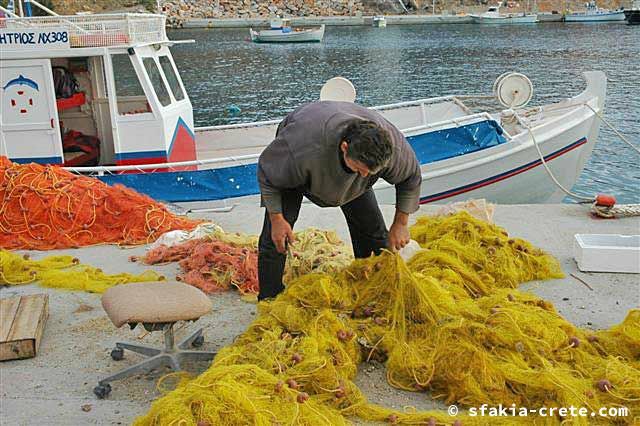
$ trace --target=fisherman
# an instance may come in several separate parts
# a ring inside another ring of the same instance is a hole
[[[298,217],[303,195],[320,207],[340,207],[347,221],[355,257],[363,258],[380,253],[383,248],[399,250],[409,242],[408,217],[418,209],[421,180],[420,168],[414,152],[400,131],[377,112],[350,102],[321,101],[302,105],[288,115],[278,126],[275,139],[266,147],[259,158],[257,175],[261,192],[261,205],[266,208],[258,255],[259,300],[275,297],[284,289],[282,281],[288,244],[295,240],[292,229]],[[396,209],[393,223],[388,232],[372,188],[379,177],[396,187]]]

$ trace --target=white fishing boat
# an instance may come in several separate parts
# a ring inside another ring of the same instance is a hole
[[[473,23],[480,24],[527,24],[536,23],[538,20],[536,14],[518,13],[500,13],[500,6],[491,6],[487,11],[479,15],[471,15]]]
[[[279,18],[271,21],[270,29],[257,31],[250,28],[250,34],[252,42],[265,43],[302,42],[321,42],[323,38],[325,29],[324,23],[320,27],[307,29],[301,28],[293,28],[288,18]]]
[[[595,2],[590,2],[585,4],[586,10],[578,12],[570,12],[565,15],[565,22],[592,22],[615,21],[624,21],[625,17],[624,10],[620,9],[616,10],[602,9],[597,6]]]
[[[259,192],[256,177],[256,163],[263,148],[271,142],[280,119],[261,122],[194,128],[192,105],[169,49],[185,42],[170,41],[165,34],[165,16],[141,14],[115,14],[109,15],[22,17],[12,15],[3,21],[0,30],[0,85],[1,91],[0,154],[18,163],[34,162],[65,167],[73,172],[95,176],[110,184],[121,183],[161,201],[180,202],[203,200],[257,200]],[[603,110],[607,81],[603,72],[587,72],[585,89],[581,94],[558,103],[535,107],[526,107],[534,91],[527,77],[512,72],[497,79],[491,96],[461,95],[416,100],[373,107],[404,132],[422,166],[421,203],[427,203],[482,198],[501,203],[560,202],[564,195],[548,174],[569,189],[576,182],[597,140],[600,126],[596,113]],[[321,98],[354,101],[353,85],[338,77],[325,84]],[[79,86],[62,97],[52,75],[62,66],[72,75],[62,82],[74,77]],[[381,203],[394,203],[396,189],[381,180],[373,187]],[[67,132],[62,137],[61,126],[91,138],[97,144],[65,144]],[[473,105],[484,101],[495,102],[495,106],[480,108]],[[126,81],[137,83],[138,91],[122,83]],[[83,153],[95,153],[96,148],[100,154],[82,158]]]

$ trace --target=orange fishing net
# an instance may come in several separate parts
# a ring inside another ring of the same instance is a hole
[[[178,229],[191,230],[200,222],[172,215],[162,204],[121,185],[110,186],[94,178],[75,175],[58,167],[41,165],[32,163],[23,165],[13,163],[0,155],[0,247],[7,249],[34,249],[41,250],[70,248],[104,243],[129,244],[141,244],[153,241],[165,232]]]
[[[192,240],[169,247],[162,245],[149,251],[143,260],[148,264],[154,264],[178,261],[183,273],[177,276],[176,278],[199,288],[207,293],[211,293],[228,289],[232,284],[243,294],[258,292],[257,265],[257,250],[253,248],[238,246],[207,238]]]

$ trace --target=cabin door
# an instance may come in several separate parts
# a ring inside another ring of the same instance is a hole
[[[49,59],[34,59],[32,60],[4,60],[0,62],[0,146],[0,155],[6,155],[15,162],[35,162],[51,164],[63,164],[63,155],[51,66]]]

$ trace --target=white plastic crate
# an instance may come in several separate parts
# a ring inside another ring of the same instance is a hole
[[[593,234],[576,234],[574,244],[574,257],[581,271],[604,272],[640,273],[640,235]]]

